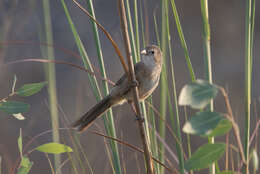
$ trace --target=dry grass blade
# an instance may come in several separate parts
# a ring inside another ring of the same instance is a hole
[[[64,53],[68,55],[70,55],[78,59],[81,59],[80,55],[72,51],[67,49],[54,44],[51,44],[43,42],[39,42],[27,40],[13,40],[9,41],[6,41],[0,42],[0,45],[4,45],[2,46],[9,45],[31,45],[33,46],[38,45],[42,46],[51,47],[54,49],[56,49],[63,52]]]
[[[165,119],[164,120],[160,113],[153,105],[148,102],[145,103],[149,106],[147,107],[149,107],[156,113],[155,115],[157,116],[159,120],[163,121],[165,123],[166,127],[169,131],[170,133],[173,137],[176,142],[180,145],[181,145],[181,144],[179,140],[169,124],[167,123]],[[187,159],[187,155],[186,155],[184,150],[182,146],[180,146],[183,153],[185,159]],[[156,136],[161,138],[157,132],[157,135]]]
[[[100,79],[105,81],[114,86],[116,84],[110,80],[106,78],[104,78],[99,74],[97,74],[89,70],[84,68],[84,67],[74,64],[73,64],[69,62],[63,61],[52,60],[42,59],[35,58],[31,58],[29,59],[25,59],[14,61],[9,62],[4,65],[7,65],[19,63],[28,62],[33,62],[50,63],[61,64],[66,65],[79,69],[88,73],[91,75],[95,76]]]
[[[235,137],[237,141],[241,157],[242,160],[244,164],[246,164],[246,160],[245,155],[244,153],[242,144],[241,139],[239,128],[239,127],[235,121],[234,118],[231,106],[228,95],[223,87],[219,87],[219,89],[221,92],[224,98],[226,105],[228,114],[225,114],[225,115],[227,118],[232,124],[233,129],[234,131]]]
[[[251,145],[253,140],[256,136],[257,135],[260,124],[260,119],[259,119],[256,124],[256,126],[252,134],[250,139],[249,146]]]
[[[112,139],[110,140],[117,141],[119,143],[128,147],[141,153],[144,153],[144,151],[140,148],[126,142],[116,138],[102,134],[102,133],[95,131],[90,131],[90,132],[99,136],[101,136],[105,138]],[[152,158],[153,160],[164,167],[166,168],[164,169],[166,169],[173,174],[174,174],[174,171],[170,168],[164,164],[160,162],[160,161],[153,157]]]
[[[111,36],[100,23],[96,20],[95,19],[91,14],[90,16],[90,13],[75,0],[72,1],[87,15],[87,16],[91,18],[91,20],[95,22],[97,25],[104,33],[110,41],[112,44],[116,52],[120,59],[120,61],[124,69],[125,73],[128,73],[128,68],[120,51],[119,48],[116,43],[112,38]]]

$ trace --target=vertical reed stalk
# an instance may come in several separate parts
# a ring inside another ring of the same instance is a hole
[[[209,21],[208,4],[208,0],[201,0],[201,9],[203,25],[203,42],[204,54],[205,70],[206,78],[208,81],[208,82],[212,84],[212,74],[211,55],[211,45],[210,26]],[[210,167],[210,172],[211,174],[215,174],[216,172],[215,167],[215,163],[213,163]],[[212,111],[214,110],[213,106],[213,101],[212,99],[209,105],[209,110]],[[209,143],[214,143],[214,137],[210,138],[209,139]]]
[[[245,120],[244,141],[244,152],[246,161],[246,165],[244,169],[244,174],[249,174],[249,148],[250,130],[251,110],[251,98],[252,78],[252,65],[253,57],[252,53],[253,47],[253,36],[254,30],[255,10],[255,0],[246,0],[246,17],[245,22],[246,20],[245,33]]]
[[[159,158],[159,154],[157,138],[156,133],[156,123],[154,111],[151,107],[148,107],[147,115],[147,119],[146,123],[148,132],[147,134],[151,136],[149,137],[150,141],[150,148],[153,158],[154,156],[157,160]],[[145,47],[147,43],[145,43],[145,38],[143,25],[144,21],[143,20],[142,15],[140,15],[141,17],[141,24],[143,43],[143,47]],[[160,169],[161,167],[158,163],[154,161],[154,165],[155,173],[160,173]],[[153,102],[152,97],[151,95],[147,100],[149,104],[149,105],[153,106]],[[157,44],[160,46],[160,43],[159,38],[158,36]],[[155,23],[155,30],[158,30],[158,27]],[[144,103],[142,101],[141,106],[143,108]],[[148,128],[148,123],[150,126],[149,130]]]
[[[139,118],[138,124],[141,138],[143,145],[145,161],[146,166],[147,170],[146,174],[154,174],[154,170],[153,163],[150,151],[149,150],[149,146],[147,141],[147,137],[145,134],[145,130],[143,122],[141,118],[141,113],[139,101],[138,89],[139,88],[135,87],[133,93],[134,102],[134,106],[136,111],[137,118]],[[119,11],[121,24],[121,27],[123,35],[126,53],[128,62],[129,70],[129,77],[130,82],[136,81],[134,70],[133,59],[132,61],[131,54],[131,49],[127,23],[126,15],[125,11],[124,0],[118,0]]]
[[[91,20],[92,28],[95,41],[96,49],[98,57],[99,64],[101,72],[101,74],[105,79],[106,77],[106,73],[104,64],[102,51],[101,44],[99,37],[99,35],[97,25],[93,20]],[[115,171],[117,174],[121,174],[122,173],[121,170],[120,160],[119,156],[117,143],[115,141],[109,140],[112,153],[112,164],[114,165]],[[112,109],[109,109],[107,113],[106,112],[107,117],[103,117],[104,123],[106,130],[106,131],[109,136],[116,137],[116,130],[114,125],[114,121]],[[92,0],[87,0],[88,8],[91,15],[95,18],[95,14],[93,5]],[[102,81],[103,90],[105,95],[108,95],[109,93],[108,85],[106,81]]]
[[[168,0],[162,0],[161,3],[162,12],[161,17],[161,42],[161,49],[163,53],[163,63],[161,76],[160,85],[160,114],[162,118],[159,122],[159,134],[162,139],[165,139],[166,130],[165,128],[165,124],[163,120],[166,120],[167,99],[167,93],[166,95],[167,87],[167,78],[166,65],[167,45],[167,35],[166,31],[167,26],[166,25],[168,13]],[[165,160],[165,151],[164,144],[161,142],[158,143],[159,155],[159,159],[163,164]],[[161,174],[164,173],[164,167],[160,166],[160,172]]]
[[[137,11],[137,1],[135,0],[134,5],[134,19],[135,32],[136,32],[134,36],[134,34],[133,25],[131,17],[132,16],[131,13],[130,8],[129,1],[126,1],[127,14],[128,28],[130,35],[129,35],[131,46],[133,59],[134,63],[138,63],[136,62],[140,61],[140,46],[139,41],[140,43],[139,34],[138,14]],[[140,104],[141,104],[141,111],[144,118],[145,124],[144,123],[145,129],[145,133],[147,137],[147,141],[149,150],[152,154],[156,153],[154,148],[152,148],[151,142],[151,138],[155,138],[156,140],[156,137],[154,133],[155,130],[153,130],[149,129],[149,124],[153,124],[150,122],[149,123],[150,117],[148,117],[146,108],[145,103],[143,100]],[[157,163],[154,163],[156,168],[157,164]]]
[[[52,134],[54,143],[55,142],[59,142],[60,141],[59,130],[58,131],[59,125],[58,113],[57,104],[56,81],[56,77],[55,68],[54,64],[47,64],[46,73],[48,81],[48,85],[49,101],[50,105],[51,119],[53,134]],[[53,45],[53,35],[52,31],[51,14],[49,0],[44,0],[43,3],[43,8],[44,18],[46,43]],[[57,174],[61,174],[61,172],[60,168],[61,160],[60,155],[54,155],[54,160],[56,172]],[[54,52],[53,47],[47,47],[46,49],[48,59],[50,60],[54,60]]]
[[[174,102],[173,107],[173,109],[172,108],[172,105],[169,105],[170,109],[168,110],[171,110],[170,113],[171,118],[172,126],[176,128],[176,130],[175,131],[177,136],[178,142],[176,142],[175,147],[176,145],[176,150],[178,155],[179,165],[179,170],[181,174],[183,174],[185,173],[184,164],[184,155],[182,149],[182,144],[181,127],[179,115],[178,104],[177,93],[176,89],[175,76],[173,62],[173,58],[171,45],[170,40],[171,38],[169,26],[169,20],[167,16],[167,29],[169,54],[170,64],[171,73],[172,81],[172,90]],[[168,99],[170,102],[170,94],[168,91]],[[172,109],[176,112],[173,115],[173,113]],[[175,118],[176,118],[174,121],[174,115],[175,114]]]

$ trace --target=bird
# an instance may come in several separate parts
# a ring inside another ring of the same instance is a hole
[[[141,61],[140,61],[134,65],[135,74],[137,87],[138,88],[139,96],[140,101],[144,101],[147,97],[151,95],[158,85],[159,83],[163,60],[163,56],[161,51],[159,47],[155,45],[150,45],[144,48],[141,52]],[[73,128],[80,132],[82,132],[89,128],[97,118],[107,111],[110,108],[119,105],[121,105],[127,102],[129,103],[133,102],[133,94],[132,90],[133,88],[131,84],[128,79],[128,74],[125,73],[116,83],[114,87],[111,89],[110,93],[95,105],[86,113],[82,117],[72,124]]]

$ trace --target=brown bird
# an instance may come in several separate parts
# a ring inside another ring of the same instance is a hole
[[[142,101],[152,94],[152,93],[158,85],[160,77],[162,66],[162,53],[159,47],[155,46],[156,45],[152,45],[146,47],[141,53],[141,61],[134,65],[136,79],[137,81],[140,101]],[[117,105],[120,105],[126,102],[132,102],[133,98],[132,87],[127,78],[127,74],[124,74],[117,82],[115,86],[111,90],[110,94],[102,99],[102,100],[93,107],[84,115],[72,125],[75,128],[79,131],[84,131],[92,124],[94,120],[100,116],[110,108]]]

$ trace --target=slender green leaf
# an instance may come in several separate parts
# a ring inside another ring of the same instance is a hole
[[[94,35],[95,45],[97,53],[98,59],[101,75],[105,78],[107,78],[105,65],[104,62],[102,50],[100,37],[99,36],[97,24],[92,20],[91,20],[93,35]],[[114,123],[114,119],[112,109],[109,109],[106,113],[107,116],[104,116],[103,119],[106,131],[109,136],[116,137],[116,131]],[[112,153],[107,153],[112,155],[113,164],[112,162],[116,174],[121,174],[120,158],[119,155],[117,143],[114,141],[110,140],[109,142],[110,144],[110,148]],[[87,3],[88,9],[91,15],[95,18],[95,12],[92,0],[87,0]],[[103,90],[105,96],[109,94],[109,90],[107,81],[102,81]],[[96,84],[96,89],[99,90],[98,88],[98,84]],[[89,66],[91,69],[91,65],[90,61],[88,61],[90,65]],[[75,33],[74,36],[75,40],[77,36],[75,38]],[[97,82],[96,80],[93,82]],[[100,100],[99,98],[96,99]],[[71,25],[73,24],[72,22]],[[87,52],[86,55],[87,57]]]
[[[196,81],[186,85],[182,88],[179,98],[179,105],[188,105],[195,109],[201,109],[208,105],[210,102],[210,100],[216,97],[218,90],[217,86],[214,85],[207,82],[208,81],[200,80],[196,80]]]
[[[175,143],[176,151],[178,156],[179,164],[179,170],[181,174],[183,174],[185,173],[184,164],[184,153],[182,148],[183,146],[182,138],[181,133],[181,128],[179,111],[178,106],[178,98],[176,90],[176,84],[173,59],[174,59],[173,53],[171,45],[171,38],[170,29],[169,18],[169,14],[167,14],[166,21],[166,28],[168,43],[169,56],[167,56],[170,60],[170,66],[169,66],[171,71],[172,85],[170,88],[171,89],[173,89],[169,92],[169,87],[167,90],[168,101],[170,108],[169,106],[169,110],[170,118],[172,123],[172,127],[175,128],[175,132],[177,137],[176,144]],[[170,93],[172,94],[173,94],[173,104],[171,104],[171,97]],[[188,149],[190,145],[191,144],[188,144]],[[174,114],[173,112],[174,109]]]
[[[131,48],[132,52],[133,63],[136,64],[138,60],[139,55],[138,57],[137,54],[140,54],[136,52],[136,45],[133,28],[132,20],[131,15],[132,17],[129,3],[129,1],[126,1],[126,11],[127,15],[126,16],[127,18],[128,28],[130,43]]]
[[[225,117],[220,113],[208,111],[203,111],[205,112],[198,112],[193,116],[192,116],[191,120],[186,122],[183,128],[183,130],[185,133],[198,135],[203,136],[208,136],[212,134],[212,133],[214,129],[215,131],[215,134],[219,133],[219,132],[222,127],[219,127],[218,130],[215,130],[216,129],[219,124],[220,124],[222,120],[225,120]]]
[[[66,145],[53,142],[51,143],[44,144],[40,146],[39,146],[36,148],[35,149],[41,152],[49,153],[54,154],[58,154],[67,152],[71,152],[73,151],[70,147]]]
[[[22,148],[23,150],[22,141],[22,131],[20,128],[20,133],[18,139],[18,148],[21,155],[22,157]]]
[[[62,5],[64,9],[67,19],[69,23],[69,25],[71,29],[77,46],[83,62],[85,68],[88,69],[93,72],[93,70],[92,65],[90,61],[86,50],[82,42],[75,26],[72,20],[68,9],[64,0],[61,0]],[[97,100],[100,100],[101,96],[101,93],[98,85],[97,80],[95,76],[91,76],[89,73],[88,75],[90,82],[90,84],[92,88],[92,92],[93,92]]]
[[[21,102],[13,101],[8,101],[6,102],[1,102],[0,105],[0,110],[1,110],[9,114],[14,114],[26,112],[29,110],[30,106],[29,104]]]
[[[202,146],[193,154],[192,155],[190,159],[185,162],[185,169],[188,170],[197,170],[202,169],[207,167],[211,164],[219,159],[224,153],[226,145],[223,143],[217,143],[215,144],[206,144]]]
[[[24,85],[15,92],[20,96],[26,96],[24,97],[30,96],[34,94],[39,92],[48,82],[39,82],[41,83],[36,83],[26,84]]]
[[[229,132],[232,127],[232,123],[227,119],[222,119],[217,126],[208,136],[208,137],[212,137],[221,136],[227,133],[228,132]]]
[[[159,135],[162,139],[166,139],[166,126],[164,121],[162,120],[166,120],[167,106],[167,97],[168,97],[166,93],[168,87],[167,72],[166,68],[167,62],[166,64],[167,52],[167,41],[168,43],[167,36],[167,28],[168,4],[168,0],[165,0],[161,1],[161,9],[162,7],[161,14],[161,31],[160,46],[163,53],[163,63],[161,75],[160,84],[160,105],[159,110],[161,118],[159,121],[158,127],[158,131]],[[158,142],[158,147],[159,155],[158,159],[160,162],[164,163],[165,159],[165,146],[162,142]],[[164,167],[160,166],[160,173],[164,173]]]
[[[195,81],[196,78],[195,75],[192,64],[190,59],[188,47],[186,43],[184,35],[180,21],[178,12],[175,4],[175,0],[170,0],[174,17],[175,20],[178,33],[178,35],[179,35],[182,47],[184,50],[185,58],[186,62],[189,72],[190,76],[192,81]]]
[[[256,149],[253,149],[251,153],[252,159],[252,164],[254,171],[257,171],[259,168],[259,159]]]
[[[30,161],[28,157],[24,156],[23,156],[21,160],[20,168],[19,169],[17,173],[18,174],[28,174],[30,171],[33,164],[34,163]]]

